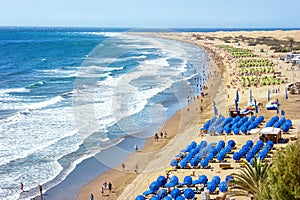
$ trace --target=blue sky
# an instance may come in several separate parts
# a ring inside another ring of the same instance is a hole
[[[295,28],[300,28],[300,1],[296,0],[287,0],[283,1],[275,0],[207,0],[205,1],[199,0],[133,0],[51,0],[0,0],[0,26],[84,26],[107,27],[133,27],[146,28],[150,27],[165,28],[173,28],[177,27],[184,28],[188,27],[199,28],[212,28],[216,27],[223,28],[267,28],[279,27],[284,28],[290,27]]]

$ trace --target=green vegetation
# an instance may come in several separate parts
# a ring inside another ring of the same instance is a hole
[[[268,173],[268,186],[270,191],[268,199],[287,199],[291,200],[300,199],[300,154],[299,141],[290,145],[285,149],[281,151],[277,152],[273,159],[273,164]]]
[[[234,178],[234,180],[230,181],[229,184],[230,190],[228,193],[229,196],[249,196],[257,200],[264,199],[263,197],[265,196],[266,190],[266,183],[267,173],[269,169],[270,165],[267,163],[263,163],[259,158],[258,160],[254,159],[253,162],[253,167],[247,162],[245,162],[245,168],[242,168],[238,170],[238,172],[231,174]]]
[[[247,196],[253,199],[258,200],[277,199],[300,200],[300,148],[299,141],[288,145],[286,149],[283,149],[276,152],[272,159],[272,165],[267,162],[264,163],[260,160],[253,159],[253,167],[247,162],[245,162],[245,168],[240,169],[235,173],[233,173],[234,180],[229,182],[229,190],[226,194],[229,196]]]

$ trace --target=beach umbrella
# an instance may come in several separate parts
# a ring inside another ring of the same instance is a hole
[[[173,159],[170,163],[170,164],[172,167],[176,167],[178,164],[178,160],[177,159]]]
[[[219,186],[220,193],[221,192],[226,192],[228,188],[227,185],[228,184],[224,181],[222,181]]]
[[[228,145],[229,145],[233,148],[236,144],[234,140],[230,140],[228,141]]]
[[[156,192],[159,188],[159,186],[157,182],[155,181],[151,183],[149,187],[150,190],[154,192]]]
[[[258,108],[257,104],[256,99],[254,99],[255,105],[255,109],[256,115],[258,112]]]
[[[240,160],[241,157],[240,152],[234,152],[233,157],[234,160],[236,161]]]
[[[162,199],[164,200],[172,200],[172,198],[168,196],[167,196]]]
[[[218,185],[219,184],[221,179],[220,178],[219,176],[215,176],[213,177],[211,182],[215,183],[215,185]]]
[[[170,192],[172,198],[175,199],[177,199],[175,198],[181,195],[181,191],[177,188],[176,188],[172,190],[171,193]]]
[[[233,131],[234,134],[237,135],[239,134],[239,129],[238,128],[234,128]]]
[[[173,187],[178,184],[178,177],[177,176],[173,176],[171,177],[169,182],[165,184],[165,187],[169,187],[167,188],[172,187]]]
[[[227,175],[225,179],[226,183],[229,182],[229,181],[234,179],[234,177],[230,175]]]
[[[185,168],[187,164],[188,160],[186,159],[184,159],[180,161],[180,166],[183,168]]]
[[[134,199],[137,200],[145,200],[145,197],[143,195],[139,195]]]
[[[289,128],[287,124],[283,124],[281,128],[283,132],[288,132],[289,130]]]
[[[268,89],[268,96],[267,99],[269,103],[270,100],[270,89]]]
[[[204,158],[206,159],[202,159],[200,163],[202,167],[207,167],[208,165],[208,159]]]
[[[248,140],[246,143],[247,146],[252,147],[253,145],[253,141],[252,140]]]
[[[235,100],[235,105],[236,111],[238,114],[238,101]]]
[[[207,160],[212,160],[214,156],[213,153],[209,153],[206,157]]]
[[[159,187],[160,187],[166,184],[167,182],[166,178],[163,176],[159,176],[156,181]]]
[[[285,116],[285,114],[284,110],[281,110],[281,116]]]
[[[217,116],[218,116],[218,112],[215,101],[213,101],[214,111],[214,115]]]
[[[217,158],[219,161],[223,161],[226,155],[226,152],[221,151],[217,156]]]
[[[161,200],[161,198],[160,197],[155,195],[156,196],[152,196],[150,200]]]
[[[250,88],[250,102],[252,102],[252,90]]]
[[[236,99],[235,99],[238,103],[239,101],[239,94],[237,89],[236,92]]]
[[[215,183],[213,182],[208,182],[207,185],[207,191],[208,189],[210,193],[211,191],[211,193],[215,191],[216,187]]]
[[[192,184],[193,181],[191,176],[186,176],[184,179],[183,184],[188,185],[188,186]]]
[[[178,196],[175,200],[184,200],[186,199],[182,196]]]
[[[208,180],[207,176],[205,175],[201,175],[198,180],[200,181],[200,184],[207,184]]]
[[[288,99],[288,92],[286,88],[285,92],[286,96],[286,99]]]
[[[185,189],[184,194],[185,198],[188,199],[193,199],[195,195],[194,191],[192,189],[188,188],[189,189]]]
[[[167,196],[168,194],[167,190],[165,189],[160,189],[157,194],[158,196],[159,198],[160,196],[160,200],[161,199]]]

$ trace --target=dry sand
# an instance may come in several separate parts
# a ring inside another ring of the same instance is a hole
[[[189,112],[187,108],[180,110],[169,120],[164,125],[161,130],[168,132],[168,139],[159,139],[159,142],[155,142],[153,138],[149,139],[140,152],[132,153],[125,161],[125,171],[123,172],[121,166],[115,168],[98,177],[83,187],[79,191],[77,200],[89,199],[90,192],[94,194],[95,200],[102,199],[110,199],[131,200],[148,189],[150,183],[155,180],[160,175],[165,175],[166,168],[169,168],[170,161],[184,148],[192,141],[200,142],[202,140],[209,142],[233,139],[236,141],[238,149],[246,140],[256,138],[258,135],[242,136],[212,136],[208,135],[204,136],[199,136],[199,128],[203,126],[204,122],[213,116],[212,100],[216,102],[219,113],[228,116],[227,112],[228,108],[234,106],[235,91],[239,86],[233,86],[225,91],[225,87],[235,78],[229,74],[232,74],[236,68],[228,61],[228,57],[225,53],[214,47],[212,43],[219,44],[223,43],[222,40],[213,41],[204,43],[203,41],[192,41],[192,33],[155,33],[155,35],[147,34],[147,36],[151,36],[160,37],[188,42],[204,47],[210,52],[211,59],[210,70],[212,74],[206,85],[210,88],[204,92],[208,93],[207,97],[203,98],[203,103],[200,98],[189,105],[188,104]],[[300,108],[299,102],[300,98],[299,94],[294,96],[290,95],[288,100],[285,99],[284,89],[286,84],[280,85],[280,93],[271,94],[272,98],[279,98],[279,101],[286,113],[286,118],[292,119],[294,129],[290,129],[290,135],[284,135],[284,137],[288,137],[299,134],[300,122],[299,114]],[[272,32],[228,32],[206,33],[197,33],[221,38],[225,36],[237,36],[241,35],[251,37],[271,36],[279,39],[283,39],[287,37],[293,37],[295,40],[300,41],[300,31],[274,31]],[[181,169],[173,172],[182,181],[184,176],[192,174],[194,170],[197,176],[203,174],[207,175],[209,180],[215,175],[219,175],[223,179],[240,165],[233,162],[232,158],[227,158],[227,162],[231,162],[232,169],[222,170],[219,167],[219,163],[212,163],[213,170],[207,169]],[[258,88],[251,88],[254,97],[265,105],[267,100],[267,89],[272,87],[265,86]],[[293,71],[287,71],[291,65],[280,61],[276,67],[276,71],[281,71],[288,79],[291,83],[293,75]],[[247,104],[249,97],[249,89],[240,87],[240,107]],[[113,185],[113,190],[111,194],[106,190],[103,197],[99,189],[100,189],[104,180],[110,181]],[[259,111],[259,115],[264,115],[267,122],[272,116],[276,115],[276,111],[267,111],[264,107]],[[295,77],[295,81],[299,81],[300,71],[294,71]],[[260,46],[252,48],[257,55],[259,51]],[[274,55],[276,58],[278,55],[269,50],[269,56]],[[138,174],[134,173],[136,163],[138,166]],[[200,106],[204,107],[204,111],[200,114]],[[266,57],[262,53],[261,57]],[[210,196],[214,198],[217,196]]]

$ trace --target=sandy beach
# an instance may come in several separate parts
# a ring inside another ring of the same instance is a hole
[[[77,200],[89,199],[92,192],[95,200],[102,199],[107,199],[131,200],[148,189],[151,182],[155,181],[158,176],[166,174],[166,169],[170,168],[170,162],[180,151],[193,141],[199,142],[203,140],[210,142],[216,142],[220,140],[227,140],[233,139],[237,144],[238,149],[248,140],[257,138],[257,135],[234,135],[222,136],[201,135],[199,130],[207,120],[211,118],[214,114],[212,101],[216,103],[219,113],[226,117],[228,116],[228,109],[234,107],[234,101],[236,90],[240,90],[240,99],[239,106],[245,107],[249,99],[249,91],[251,90],[255,99],[264,105],[267,103],[267,89],[273,90],[274,86],[253,87],[243,87],[239,84],[235,84],[235,80],[237,75],[237,69],[236,64],[230,56],[224,51],[215,46],[224,43],[224,37],[238,37],[241,35],[245,37],[257,38],[262,37],[273,37],[277,39],[283,40],[290,36],[296,41],[300,41],[300,31],[266,31],[254,32],[226,32],[204,33],[143,33],[144,36],[163,38],[191,43],[205,49],[208,53],[210,58],[209,71],[210,69],[210,78],[205,84],[208,88],[203,91],[208,94],[203,97],[199,96],[186,107],[181,109],[164,124],[158,132],[168,132],[167,136],[155,141],[153,137],[149,138],[146,143],[140,150],[129,155],[124,162],[125,165],[124,172],[121,165],[109,170],[82,187],[78,193]],[[283,57],[285,53],[276,53],[270,49],[268,45],[258,45],[249,47],[246,43],[239,41],[239,47],[248,48],[260,57],[271,59],[275,65],[275,71],[280,72],[282,76],[287,78],[287,82],[276,87],[281,92],[271,93],[271,98],[278,98],[281,105],[281,109],[285,109],[285,117],[291,119],[293,123],[293,127],[288,134],[283,135],[284,139],[299,135],[300,121],[300,114],[299,95],[289,95],[289,99],[285,99],[285,86],[293,81],[300,81],[300,69],[291,71],[291,64],[277,59],[279,57]],[[223,170],[219,167],[219,163],[212,163],[213,170],[209,169],[179,169],[171,173],[176,174],[181,182],[185,176],[195,173],[197,175],[206,174],[209,180],[216,175],[220,176],[222,180],[228,175],[238,168],[239,164],[233,162],[232,158],[228,158],[232,168]],[[271,117],[276,115],[276,111],[269,111],[263,106],[259,111],[259,115],[263,115],[267,122]],[[112,193],[106,189],[102,195],[101,190],[103,181],[112,182]],[[202,40],[195,40],[196,36],[206,38]],[[227,45],[236,46],[236,43],[230,43]],[[284,146],[277,143],[276,148]],[[218,195],[212,195],[211,198],[216,198]],[[259,51],[264,48],[263,52]]]

